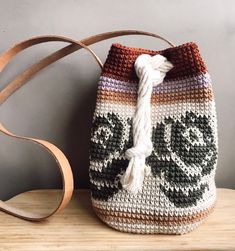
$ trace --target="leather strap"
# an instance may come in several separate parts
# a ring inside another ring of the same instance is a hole
[[[19,75],[4,88],[0,93],[0,105],[17,90],[40,71],[49,65],[62,58],[82,48],[88,50],[102,68],[102,64],[101,61],[95,53],[87,46],[101,41],[115,37],[127,35],[145,35],[155,37],[167,42],[170,46],[174,46],[174,44],[162,37],[153,33],[133,30],[122,30],[118,31],[108,32],[89,37],[80,41],[80,42],[66,37],[58,36],[44,36],[36,37],[26,40],[15,45],[0,56],[0,71],[2,71],[13,58],[17,54],[25,49],[37,44],[54,41],[67,42],[71,43],[71,44],[49,55],[30,67]],[[18,139],[23,139],[38,144],[46,149],[55,159],[60,169],[63,180],[63,196],[57,208],[47,215],[36,214],[17,209],[8,205],[4,202],[0,200],[0,210],[20,218],[28,220],[37,221],[43,220],[64,208],[70,200],[73,192],[73,178],[71,168],[69,163],[63,152],[54,145],[44,140],[18,136],[10,132],[0,123],[0,131],[9,136]]]
[[[8,136],[18,139],[25,140],[39,145],[43,147],[53,156],[59,167],[60,172],[62,176],[63,186],[63,190],[62,197],[60,201],[58,206],[53,211],[46,215],[25,211],[11,206],[4,202],[0,200],[0,210],[17,217],[23,219],[33,221],[39,221],[44,220],[59,211],[66,207],[70,200],[72,196],[74,187],[73,176],[71,168],[69,163],[66,157],[60,149],[54,145],[47,141],[43,140],[25,137],[19,136],[14,134],[9,131],[0,123],[0,131]],[[68,38],[57,36],[44,36],[42,37],[38,37],[36,41],[39,43],[50,41],[58,41],[69,42],[77,45],[89,51],[101,67],[102,69],[102,64],[100,60],[92,50],[85,45],[78,41],[73,40]],[[8,63],[14,55],[26,48],[30,46],[29,40],[27,40],[18,44],[9,50],[0,57],[0,69],[2,70]],[[7,87],[12,87],[10,88],[5,88],[0,94],[0,100],[4,100],[13,93],[12,90],[15,89],[15,90],[20,88],[21,81],[25,81],[24,79],[26,75],[29,77],[29,75],[23,73],[16,81],[12,81]]]
[[[50,55],[46,57],[30,67],[25,71],[19,75],[4,88],[0,93],[0,105],[17,90],[41,70],[45,68],[49,65],[66,56],[84,47],[74,41],[74,40],[66,38],[68,42],[73,43],[63,48],[58,50]],[[13,57],[23,50],[37,44],[50,41],[65,41],[66,39],[65,37],[56,36],[57,40],[54,40],[55,36],[42,36],[38,37],[34,37],[30,39],[24,41],[17,44],[7,51],[0,56],[0,72],[2,71]],[[92,36],[82,40],[79,42],[84,45],[88,46],[96,43],[102,41],[112,38],[120,36],[129,35],[144,35],[154,37],[164,41],[173,47],[175,46],[172,42],[156,34],[148,32],[143,31],[131,30],[122,30],[116,31],[103,33]],[[102,63],[96,54],[92,50],[92,54],[100,65],[102,68]],[[86,47],[87,51],[90,48]]]
[[[19,209],[13,207],[8,205],[4,202],[0,200],[0,210],[17,217],[28,220],[35,221],[39,221],[43,220],[47,218],[66,207],[66,206],[70,200],[73,193],[73,177],[70,165],[67,159],[61,150],[54,145],[44,140],[37,139],[24,137],[15,135],[7,130],[8,129],[4,128],[2,124],[0,124],[0,131],[9,136],[18,139],[22,139],[31,142],[35,143],[43,147],[53,156],[57,163],[59,167],[62,176],[63,182],[63,194],[60,202],[57,208],[48,214],[46,215],[33,213]]]

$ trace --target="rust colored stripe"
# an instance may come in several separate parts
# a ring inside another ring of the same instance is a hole
[[[118,44],[113,44],[110,50],[102,71],[102,76],[106,76],[111,77],[115,79],[127,81],[132,81],[137,79],[134,68],[134,63],[137,57],[142,54],[148,54],[153,55],[160,54],[166,57],[174,66],[174,68],[168,72],[165,79],[173,79],[185,77],[192,76],[199,74],[206,73],[207,69],[200,55],[198,46],[195,43],[191,42],[182,45],[160,51],[156,51],[138,48],[133,48],[125,46]]]

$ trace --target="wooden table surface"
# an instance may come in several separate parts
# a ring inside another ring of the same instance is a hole
[[[66,209],[54,216],[43,222],[28,222],[0,212],[0,250],[12,250],[16,251],[41,250],[63,250],[84,251],[82,250],[108,251],[113,250],[117,251],[134,250],[132,251],[159,250],[181,250],[179,251],[188,250],[235,250],[235,190],[225,189],[217,189],[217,204],[215,210],[201,226],[189,234],[179,236],[171,235],[144,235],[123,233],[112,229],[105,225],[97,218],[92,210],[90,200],[90,195],[88,190],[81,190],[75,191],[72,201]],[[59,199],[60,194],[58,190],[38,190],[24,193],[13,198],[8,202],[18,207],[44,211],[55,204]]]

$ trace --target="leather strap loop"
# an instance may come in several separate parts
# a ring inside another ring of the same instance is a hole
[[[0,210],[17,217],[28,220],[35,221],[39,221],[43,220],[47,218],[66,207],[66,206],[70,200],[73,193],[73,186],[74,188],[73,180],[73,176],[70,165],[67,159],[61,150],[54,145],[44,140],[37,139],[24,137],[15,135],[7,130],[0,122],[0,131],[9,136],[18,139],[22,139],[31,142],[35,143],[43,147],[53,156],[57,163],[59,167],[62,176],[63,184],[63,195],[59,204],[57,208],[48,214],[46,215],[33,213],[18,209],[8,205],[4,202],[0,200]]]
[[[120,36],[129,35],[142,35],[151,36],[162,40],[166,42],[171,46],[175,45],[163,37],[152,33],[134,30],[121,30],[119,31],[108,32],[89,37],[80,41],[80,42],[66,37],[58,36],[42,36],[29,39],[17,44],[0,56],[0,70],[1,72],[13,58],[17,54],[25,49],[37,44],[44,43],[42,42],[58,41],[69,42],[71,44],[49,55],[33,65],[19,75],[4,88],[0,93],[0,104],[4,103],[7,99],[9,97],[17,90],[40,71],[56,61],[82,48],[88,50],[102,68],[102,63],[96,54],[87,46],[104,40]],[[0,210],[20,218],[33,221],[39,221],[45,219],[64,208],[70,200],[73,192],[73,178],[71,168],[69,163],[63,152],[54,145],[44,140],[37,139],[18,136],[10,132],[0,123],[0,131],[13,138],[26,140],[37,144],[45,148],[55,159],[60,169],[63,180],[63,196],[57,208],[48,215],[44,215],[32,213],[17,209],[8,205],[4,202],[0,200]]]

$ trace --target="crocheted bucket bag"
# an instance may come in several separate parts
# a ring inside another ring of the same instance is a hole
[[[156,51],[139,48],[132,48],[116,43],[112,45],[102,71],[98,85],[97,98],[92,127],[90,151],[90,166],[89,171],[92,196],[92,204],[95,212],[100,219],[111,227],[124,232],[143,233],[184,234],[196,228],[212,211],[216,200],[215,171],[217,159],[217,126],[214,100],[211,81],[206,67],[200,55],[198,47],[193,41],[179,46],[174,46],[161,51]]]
[[[215,106],[210,77],[196,44],[191,42],[179,46],[175,46],[164,38],[152,33],[133,30],[125,30],[102,33],[79,41],[70,38],[59,36],[42,36],[30,38],[15,45],[0,55],[0,71],[2,71],[17,54],[30,47],[38,44],[55,41],[71,43],[65,47],[49,55],[20,74],[2,89],[0,93],[0,105],[2,104],[36,74],[54,62],[82,48],[86,49],[94,58],[102,68],[101,76],[98,85],[97,101],[92,125],[89,169],[92,200],[93,207],[99,218],[110,226],[123,232],[146,233],[182,234],[195,229],[210,213],[213,209],[216,197],[215,180],[215,170],[217,159],[217,134]],[[6,202],[0,201],[0,210],[26,220],[35,221],[41,221],[47,218],[66,207],[73,193],[73,175],[69,162],[64,154],[59,148],[48,141],[16,135],[9,130],[0,122],[0,132],[10,137],[38,144],[54,157],[62,176],[63,184],[63,192],[59,205],[48,214],[37,214],[9,206]],[[103,40],[123,35],[146,35],[155,37],[166,41],[171,47],[161,51],[131,48],[118,44],[113,44],[110,50],[104,66],[94,52],[87,46]]]

